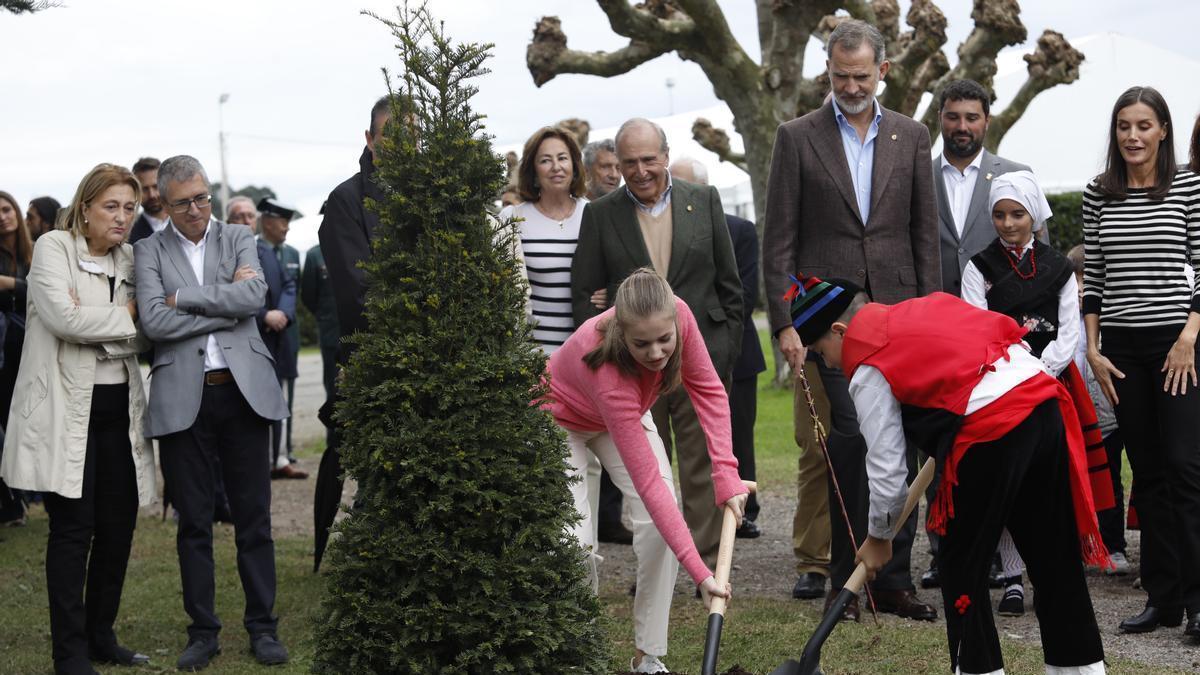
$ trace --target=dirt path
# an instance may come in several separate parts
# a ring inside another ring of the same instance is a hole
[[[1125,577],[1108,577],[1094,572],[1088,576],[1091,593],[1107,654],[1147,664],[1147,673],[1156,665],[1200,672],[1200,646],[1185,643],[1181,628],[1162,629],[1147,635],[1122,635],[1116,630],[1119,621],[1140,611],[1145,601],[1144,592],[1131,588],[1137,572],[1139,534],[1128,532],[1129,555],[1135,573]],[[761,513],[758,521],[765,534],[757,540],[738,540],[733,580],[738,595],[781,599],[815,609],[820,601],[791,600],[791,588],[795,581],[794,564],[791,548],[791,526],[795,504],[793,491],[767,490],[761,497]],[[319,457],[303,457],[299,465],[311,474],[308,480],[273,481],[272,510],[274,536],[312,536],[312,500]],[[324,433],[315,413],[324,400],[319,354],[303,354],[300,359],[300,376],[296,384],[294,442],[301,449]],[[599,553],[605,557],[601,567],[602,584],[609,590],[627,590],[634,581],[635,560],[630,546],[605,545]],[[1032,595],[1027,585],[1027,614],[1019,618],[996,617],[998,629],[1009,638],[1039,643],[1037,624],[1032,608]],[[921,532],[913,553],[914,577],[927,567],[929,559],[926,536]],[[941,609],[941,596],[937,590],[918,590],[921,599]],[[684,598],[692,593],[691,581],[681,572],[676,589]],[[882,621],[902,621],[889,615],[881,615]],[[352,484],[345,490],[345,500],[353,494]],[[993,606],[999,599],[999,591],[993,591]]]

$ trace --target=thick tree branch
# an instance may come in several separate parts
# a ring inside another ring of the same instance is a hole
[[[905,21],[914,28],[897,41],[898,51],[892,56],[892,66],[887,78],[887,86],[881,98],[884,106],[907,115],[914,115],[916,104],[907,105],[912,99],[912,89],[925,64],[936,55],[945,58],[940,49],[946,42],[946,18],[939,8],[929,0],[914,0]],[[927,81],[921,91],[928,87]]]
[[[1033,99],[1042,92],[1059,84],[1068,84],[1077,80],[1080,74],[1080,65],[1086,57],[1071,45],[1062,34],[1051,30],[1046,30],[1038,39],[1036,51],[1026,56],[1028,77],[1012,100],[1001,113],[993,115],[985,139],[985,145],[990,151],[995,152],[1004,136],[1024,113]]]
[[[814,92],[814,83],[803,76],[805,52],[810,39],[816,32],[824,17],[835,11],[840,4],[840,0],[758,0],[759,25],[771,25],[771,31],[760,34],[762,73],[766,91],[776,102],[776,108],[781,114],[776,123],[785,121],[795,114],[805,112],[819,106],[824,90]]]
[[[749,172],[745,154],[732,152],[729,135],[724,130],[713,127],[710,121],[704,118],[697,118],[692,127],[693,138],[704,148],[717,155],[721,161],[730,162],[744,171]]]
[[[628,72],[639,65],[670,51],[670,46],[653,46],[644,42],[632,41],[625,47],[613,52],[588,52],[567,49],[567,36],[561,31],[561,23],[558,17],[543,17],[535,27],[533,39],[527,49],[527,64],[536,85],[540,87],[557,75],[566,73],[585,74],[610,77]]]
[[[967,78],[977,81],[988,91],[992,91],[996,67],[995,58],[1002,48],[1024,42],[1027,37],[1027,31],[1020,19],[1018,0],[974,0],[973,19],[976,25],[958,49],[959,63],[936,82],[933,92],[936,97],[944,85],[953,80]],[[937,106],[930,106],[921,120],[929,128],[936,128]]]
[[[597,0],[598,5],[605,13],[614,32],[634,40],[652,43],[667,41],[674,43],[673,38],[685,37],[694,33],[695,25],[691,19],[680,12],[671,0],[648,0],[634,7],[625,0]]]

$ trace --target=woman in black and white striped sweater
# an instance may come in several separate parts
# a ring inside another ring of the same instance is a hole
[[[1083,310],[1088,338],[1087,358],[1105,395],[1114,403],[1136,484],[1136,505],[1142,525],[1141,554],[1142,584],[1149,594],[1145,611],[1120,623],[1123,633],[1149,632],[1160,626],[1179,626],[1187,612],[1186,636],[1200,637],[1200,382],[1196,370],[1196,342],[1200,327],[1200,296],[1194,292],[1194,271],[1200,263],[1200,176],[1176,166],[1170,112],[1160,93],[1150,87],[1133,87],[1120,96],[1113,108],[1106,168],[1086,189],[1083,200],[1085,261]]]

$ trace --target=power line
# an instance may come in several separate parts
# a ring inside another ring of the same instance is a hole
[[[357,147],[352,143],[305,139],[300,139],[243,133],[227,132],[225,137],[232,137],[269,142],[301,145],[339,147],[344,148]]]

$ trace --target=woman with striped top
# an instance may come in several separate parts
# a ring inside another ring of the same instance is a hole
[[[586,199],[585,174],[579,147],[572,134],[559,127],[542,127],[526,143],[518,168],[517,188],[523,202],[503,208],[499,216],[500,223],[519,218],[519,239],[531,290],[530,307],[534,339],[548,356],[558,349],[574,331],[570,287],[570,271]]]
[[[1200,384],[1196,370],[1196,341],[1200,326],[1200,295],[1195,294],[1185,268],[1200,266],[1200,176],[1176,166],[1170,112],[1160,93],[1150,87],[1134,87],[1122,94],[1113,108],[1106,170],[1087,187],[1082,203],[1085,256],[1083,311],[1086,325],[1089,363],[1102,390],[1114,405],[1136,484],[1136,504],[1142,523],[1141,554],[1142,584],[1149,594],[1145,611],[1120,623],[1123,633],[1150,632],[1161,626],[1179,626],[1187,610],[1186,636],[1200,637]]]

